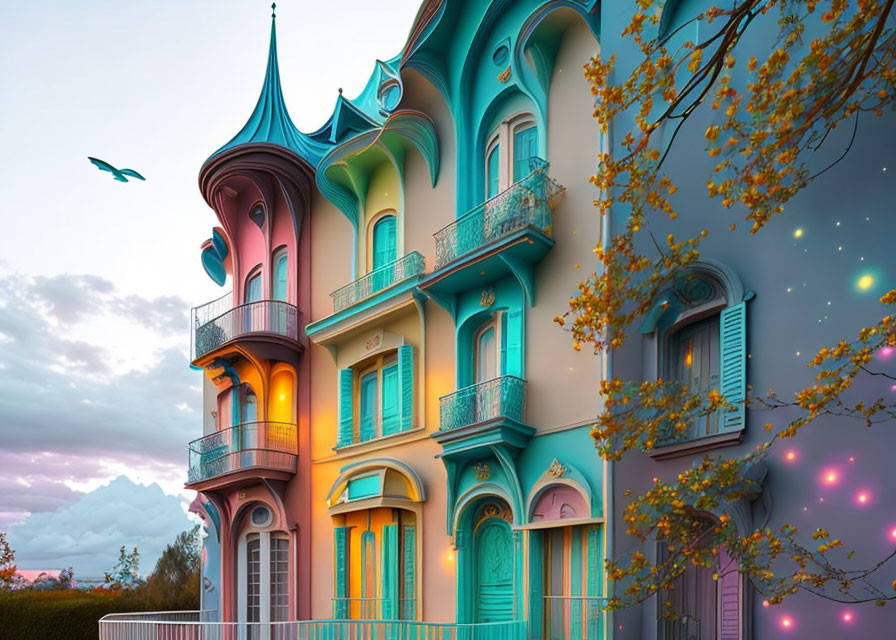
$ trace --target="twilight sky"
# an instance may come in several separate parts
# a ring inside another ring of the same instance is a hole
[[[270,2],[263,0],[41,1],[0,0],[0,186],[5,198],[0,214],[0,529],[7,528],[21,569],[56,569],[72,565],[77,576],[97,576],[114,563],[120,545],[140,547],[143,571],[151,570],[163,546],[190,525],[181,507],[193,497],[185,491],[187,442],[201,434],[201,377],[188,368],[189,308],[225,293],[208,279],[199,264],[199,244],[209,236],[216,219],[196,188],[200,164],[241,128],[256,103],[264,73],[270,25]],[[309,2],[282,0],[277,6],[279,59],[286,101],[293,121],[305,132],[319,128],[330,114],[340,86],[350,98],[361,91],[377,58],[388,59],[403,45],[420,0]],[[148,181],[119,183],[87,162],[88,154],[141,172]]]

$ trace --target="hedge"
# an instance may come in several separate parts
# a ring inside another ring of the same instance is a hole
[[[156,606],[163,603],[153,602],[142,591],[102,592],[75,590],[35,591],[30,590],[0,591],[0,640],[98,640],[98,620],[108,613],[182,609],[182,605],[169,608]]]

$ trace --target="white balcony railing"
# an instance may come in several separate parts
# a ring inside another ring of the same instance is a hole
[[[526,640],[526,621],[518,621],[472,624],[447,624],[405,621],[362,621],[336,620],[259,623],[234,623],[201,621],[199,612],[185,612],[108,614],[99,621],[99,640]]]
[[[424,272],[425,261],[423,256],[418,252],[414,251],[390,263],[377,268],[354,281],[344,286],[330,294],[334,301],[334,312],[338,312],[412,277],[420,275]]]
[[[286,338],[294,341],[298,340],[301,321],[300,313],[294,305],[278,300],[264,300],[242,304],[235,307],[231,306],[231,294],[227,294],[223,297],[193,309],[193,320],[191,358],[197,359],[239,336],[249,334],[269,334]]]

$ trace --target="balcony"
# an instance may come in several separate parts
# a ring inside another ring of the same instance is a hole
[[[391,263],[380,267],[330,294],[334,301],[334,313],[337,313],[359,302],[366,300],[379,293],[409,279],[424,274],[424,257],[416,251],[408,254]]]
[[[299,342],[301,318],[298,308],[286,302],[277,300],[263,300],[231,307],[232,294],[227,294],[223,297],[193,309],[192,355],[193,363],[236,339],[245,337],[258,344],[284,347],[293,351],[302,351],[302,346]],[[268,349],[260,356],[284,359],[281,355]]]
[[[297,428],[295,424],[275,422],[248,422],[213,433],[193,441],[189,445],[188,485],[199,490],[261,477],[276,479],[287,479],[295,473],[297,456]]]
[[[393,620],[385,621],[364,621],[336,620],[253,623],[212,622],[202,621],[200,611],[180,612],[107,614],[99,622],[99,640],[290,640],[303,639],[374,640],[418,639],[459,640],[526,640],[527,628],[525,621],[515,621],[473,624],[432,623]]]
[[[551,237],[553,204],[564,188],[548,175],[548,163],[538,158],[531,158],[530,173],[501,193],[468,212],[435,234],[436,250],[435,270],[422,286],[438,295],[449,295],[489,283],[511,273],[527,281],[528,292],[531,296],[531,268],[541,259],[554,243]]]
[[[402,313],[407,306],[414,304],[415,289],[423,277],[425,262],[423,255],[415,251],[370,272],[330,294],[334,302],[334,313],[308,325],[305,330],[309,338],[321,345],[328,346],[334,341],[338,342],[340,336],[343,332],[353,330],[365,323],[368,318],[375,316],[381,320],[393,313]]]
[[[526,380],[513,376],[502,376],[477,384],[468,386],[440,398],[440,428],[433,436],[443,447],[442,457],[462,458],[475,457],[493,445],[503,445],[517,451],[524,448],[535,429],[525,424]]]

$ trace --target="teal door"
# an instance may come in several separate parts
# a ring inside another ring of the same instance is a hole
[[[513,548],[510,527],[506,521],[498,517],[492,517],[481,523],[474,534],[476,583],[474,609],[476,623],[486,622],[508,621],[513,619]]]

